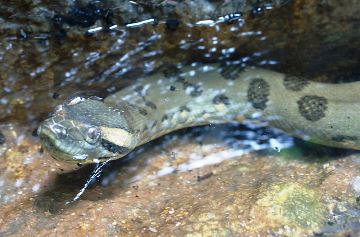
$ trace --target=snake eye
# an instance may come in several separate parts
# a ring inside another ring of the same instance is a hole
[[[90,127],[90,129],[89,127],[86,134],[86,136],[87,134],[86,139],[89,143],[95,143],[98,139],[100,136],[100,132],[98,128],[94,127]]]

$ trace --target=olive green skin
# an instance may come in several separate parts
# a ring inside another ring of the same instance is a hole
[[[58,160],[75,163],[90,163],[121,158],[136,147],[163,135],[182,128],[214,123],[240,122],[244,120],[260,121],[265,122],[270,126],[278,128],[291,135],[312,142],[334,147],[360,150],[360,82],[336,84],[317,83],[301,78],[259,68],[240,69],[236,66],[224,67],[217,65],[208,65],[195,68],[191,67],[179,69],[172,67],[143,79],[135,84],[109,96],[102,101],[92,98],[76,98],[63,104],[52,116],[41,124],[38,130],[42,144]]]

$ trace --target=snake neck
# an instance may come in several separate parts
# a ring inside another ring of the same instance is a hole
[[[214,123],[223,123],[243,120],[244,116],[250,116],[254,111],[248,104],[244,103],[246,100],[246,88],[239,88],[236,90],[230,90],[234,83],[232,80],[226,81],[218,81],[218,74],[214,72],[215,67],[201,73],[203,80],[199,80],[199,72],[188,70],[183,73],[173,68],[162,73],[153,75],[143,81],[141,81],[110,96],[104,101],[107,103],[116,104],[121,107],[127,107],[126,112],[127,120],[133,134],[137,141],[137,146],[178,129]],[[229,100],[229,96],[237,98],[237,102]]]

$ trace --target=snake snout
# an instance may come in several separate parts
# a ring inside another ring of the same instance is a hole
[[[52,129],[48,126],[45,124],[41,124],[38,128],[37,132],[39,136],[40,140],[40,141],[44,147],[49,148],[55,148],[56,146],[56,140],[59,137],[57,133]]]
[[[62,123],[57,122],[51,118],[41,123],[37,130],[42,146],[49,152],[51,156],[57,160],[61,161],[72,162],[85,162],[89,155],[87,154],[92,152],[93,146],[85,141],[81,133],[81,129],[77,129],[73,126],[69,126],[73,123],[64,123],[62,120]]]
[[[40,139],[41,144],[51,153],[67,153],[70,151],[71,145],[66,142],[67,133],[65,128],[64,128],[59,125],[46,122],[44,122],[39,126],[37,131]]]

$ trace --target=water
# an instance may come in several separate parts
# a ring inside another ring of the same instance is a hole
[[[80,91],[100,91],[106,96],[171,64],[180,69],[187,65],[218,63],[225,65],[243,67],[254,66],[305,77],[316,81],[341,82],[357,81],[359,74],[359,7],[356,1],[344,1],[341,5],[334,1],[320,2],[295,0],[291,1],[112,1],[69,1],[61,3],[11,1],[2,3],[0,25],[0,130],[5,140],[0,146],[0,206],[0,235],[15,236],[25,231],[34,235],[69,234],[95,235],[94,229],[105,235],[151,235],[155,229],[160,235],[195,233],[247,235],[263,234],[267,231],[281,235],[303,235],[317,233],[358,233],[359,225],[356,221],[359,217],[357,182],[360,168],[356,152],[329,148],[305,143],[267,127],[235,124],[208,126],[183,130],[152,142],[131,153],[125,160],[105,163],[97,167],[66,168],[63,164],[52,159],[41,147],[34,131],[40,122],[68,97]],[[280,200],[297,203],[302,209],[293,209],[317,218],[309,218],[310,224],[294,219]],[[321,209],[322,216],[311,214],[311,205]],[[270,206],[280,206],[285,214],[279,214]],[[300,191],[289,197],[287,190]],[[269,219],[268,213],[273,213],[278,219]],[[279,193],[286,195],[276,200],[268,197],[276,198]],[[266,223],[271,229],[266,229],[261,223]],[[271,190],[278,190],[278,194],[273,194]]]

